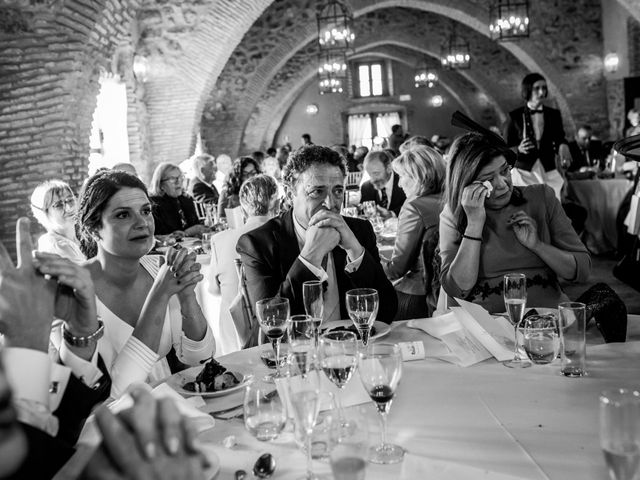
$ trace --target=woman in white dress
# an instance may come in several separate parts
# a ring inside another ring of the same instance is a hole
[[[99,341],[98,349],[112,376],[112,396],[117,399],[134,381],[159,381],[171,374],[166,357],[173,347],[178,360],[187,365],[194,366],[211,357],[215,350],[215,340],[195,296],[194,287],[203,277],[200,273],[200,265],[195,260],[195,254],[172,248],[166,254],[163,265],[152,276],[151,269],[145,268],[141,260],[154,246],[154,223],[151,204],[144,184],[136,177],[121,171],[104,171],[88,179],[80,194],[78,216],[81,249],[89,260],[84,266],[90,271],[96,290],[98,316],[104,324],[104,337]]]
[[[68,184],[61,180],[48,180],[37,186],[31,196],[31,208],[34,216],[47,231],[38,240],[38,251],[57,254],[76,263],[81,263],[86,260],[80,249],[75,230],[76,198]]]

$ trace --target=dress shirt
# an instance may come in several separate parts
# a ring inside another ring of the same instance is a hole
[[[324,298],[324,320],[329,321],[336,320],[340,320],[340,308],[339,293],[334,266],[333,255],[329,251],[326,270],[315,266],[300,255],[298,257],[303,264],[317,277],[319,281],[327,282],[327,288]],[[305,241],[306,229],[301,225],[294,214],[293,217],[294,226],[299,247],[302,251]],[[353,260],[347,255],[349,262],[345,266],[345,271],[349,273],[356,271],[359,268],[364,256],[364,249],[363,252],[357,259]]]
[[[534,109],[527,105],[527,106],[532,114],[531,117],[535,137],[538,147],[544,131],[544,114],[533,114],[534,112],[538,112],[538,109]],[[539,107],[540,109],[543,107]]]

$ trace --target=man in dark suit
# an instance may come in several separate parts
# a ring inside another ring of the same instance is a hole
[[[195,176],[191,181],[188,189],[189,193],[195,201],[204,204],[211,204],[217,206],[219,194],[216,188],[212,183],[216,176],[217,169],[214,157],[207,154],[197,155],[193,160],[193,169]]]
[[[560,152],[561,156],[569,156],[560,111],[543,105],[543,100],[548,96],[548,89],[546,81],[543,76],[537,73],[531,73],[524,77],[521,87],[522,98],[527,104],[510,112],[505,136],[508,145],[516,149],[517,159],[512,175],[514,185],[523,186],[542,183],[547,184],[553,188],[558,199],[564,182],[556,164],[556,153]]]
[[[244,266],[250,300],[252,304],[261,299],[277,296],[286,297],[290,302],[291,314],[305,314],[302,295],[302,284],[306,281],[319,280],[325,282],[324,305],[324,320],[334,320],[348,318],[345,302],[345,292],[351,288],[369,287],[378,291],[380,301],[377,319],[389,323],[394,318],[397,308],[397,300],[394,288],[386,277],[381,265],[373,229],[368,221],[340,216],[344,190],[345,164],[340,154],[326,147],[310,145],[299,148],[290,155],[284,168],[283,179],[293,208],[271,220],[262,226],[241,236],[236,247]]]
[[[361,202],[368,201],[375,201],[379,212],[383,218],[387,218],[393,215],[398,216],[401,208],[406,199],[405,192],[398,186],[399,177],[393,170],[391,166],[394,157],[389,150],[369,152],[364,161],[364,169],[368,174],[370,178],[361,185]]]
[[[578,171],[583,167],[598,167],[602,170],[604,166],[602,163],[604,156],[604,150],[602,144],[599,140],[592,139],[592,128],[588,125],[583,125],[578,130],[575,136],[575,140],[569,143],[569,149],[572,161],[568,168],[568,172],[574,172]]]

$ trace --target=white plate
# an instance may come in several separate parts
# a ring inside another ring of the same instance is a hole
[[[371,336],[370,339],[376,339],[382,337],[390,332],[390,326],[387,324],[379,321],[375,321],[373,325],[376,331],[376,334]],[[321,333],[323,333],[329,329],[342,326],[352,326],[353,322],[349,319],[350,320],[342,320],[323,323],[321,327]]]
[[[184,389],[183,385],[188,382],[195,381],[196,377],[205,366],[199,366],[193,367],[178,373],[174,374],[167,379],[166,383],[176,391],[182,395],[187,396],[200,396],[204,398],[211,398],[224,396],[241,390],[248,382],[251,378],[251,375],[242,372],[241,367],[230,365],[225,365],[226,368],[242,379],[238,384],[224,390],[209,392],[194,392]]]

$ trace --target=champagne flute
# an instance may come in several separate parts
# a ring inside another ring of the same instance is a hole
[[[510,320],[514,327],[514,358],[503,363],[504,366],[512,368],[525,368],[531,366],[531,362],[521,357],[519,349],[518,336],[518,329],[522,321],[527,297],[526,282],[526,278],[525,274],[513,273],[504,276],[504,301]]]
[[[319,281],[305,281],[303,284],[303,301],[306,314],[310,316],[314,321],[314,339],[316,347],[318,346],[319,336],[319,332],[323,319],[324,311],[323,284]]]
[[[320,364],[325,374],[329,379],[333,383],[338,387],[338,393],[336,400],[338,407],[338,416],[341,427],[339,437],[345,436],[342,431],[350,429],[350,423],[345,420],[344,410],[341,398],[343,389],[350,380],[357,366],[357,337],[353,332],[343,331],[336,331],[323,334],[320,341]]]
[[[637,474],[640,470],[640,392],[624,389],[615,389],[602,392],[600,396],[600,441],[611,480],[630,480],[637,478]]]
[[[261,441],[275,440],[283,429],[286,423],[287,418],[284,403],[280,397],[276,388],[272,383],[267,383],[262,380],[253,379],[245,389],[244,402],[244,420],[246,429],[255,437]]]
[[[290,375],[285,383],[291,407],[291,411],[298,437],[303,439],[307,462],[306,475],[302,478],[306,480],[314,480],[318,477],[313,474],[312,461],[312,436],[317,421],[320,408],[320,378],[316,363],[315,355],[313,353],[307,356],[305,365],[301,367],[297,362],[290,365]]]
[[[256,313],[260,326],[265,334],[271,342],[275,354],[276,364],[276,371],[275,378],[280,377],[280,343],[286,331],[289,320],[289,302],[288,298],[274,297],[260,300],[256,302]],[[269,378],[274,378],[273,374],[269,374]]]
[[[397,445],[387,443],[387,416],[402,373],[402,363],[400,349],[397,344],[380,343],[369,345],[358,353],[358,368],[363,386],[375,403],[382,420],[382,441],[380,445],[371,449],[369,459],[372,463],[389,464],[401,462],[405,452],[403,448]]]
[[[347,311],[352,321],[358,330],[361,337],[363,346],[367,346],[371,329],[377,315],[379,304],[378,292],[374,289],[366,288],[360,288],[347,291],[346,296]]]
[[[308,359],[309,355],[314,353],[315,348],[314,335],[314,326],[313,319],[307,315],[295,315],[290,318],[288,333],[289,339],[289,356],[290,362],[295,362],[299,370],[304,372],[303,368],[308,364]]]

